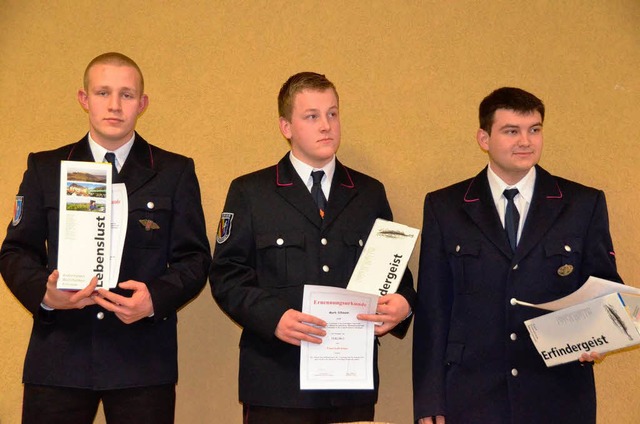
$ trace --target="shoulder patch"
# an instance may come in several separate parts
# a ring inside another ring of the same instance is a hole
[[[24,196],[16,196],[14,205],[13,212],[12,226],[17,226],[21,221],[23,215],[24,203]]]
[[[221,218],[218,227],[216,238],[217,243],[220,244],[224,243],[231,235],[232,221],[235,213],[224,212],[221,214]]]

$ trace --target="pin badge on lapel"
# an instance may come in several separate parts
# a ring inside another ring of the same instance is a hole
[[[570,275],[573,271],[574,268],[573,265],[569,264],[565,264],[558,268],[557,273],[559,276],[564,277]]]
[[[157,230],[160,229],[159,225],[152,220],[148,219],[140,219],[139,221],[141,225],[145,228],[145,231]]]

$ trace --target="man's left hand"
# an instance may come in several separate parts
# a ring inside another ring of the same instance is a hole
[[[132,280],[129,280],[118,284],[119,288],[133,291],[133,295],[129,297],[122,296],[108,290],[102,289],[98,290],[98,296],[94,296],[95,303],[112,312],[123,322],[127,324],[133,323],[141,319],[152,316],[154,312],[151,296],[147,287],[144,283]]]
[[[409,316],[410,310],[409,302],[400,294],[395,293],[382,296],[378,299],[376,314],[358,314],[357,318],[361,320],[376,322],[382,322],[382,325],[375,325],[375,336],[381,336],[387,333]]]

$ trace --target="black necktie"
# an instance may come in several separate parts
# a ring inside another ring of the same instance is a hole
[[[112,182],[116,182],[118,174],[118,171],[116,165],[116,159],[115,154],[111,152],[107,152],[105,155],[105,160],[110,163],[112,164]]]
[[[322,189],[321,185],[321,181],[324,175],[324,171],[320,170],[321,171],[314,171],[311,173],[313,184],[311,189],[311,193],[313,198],[315,202],[318,207],[321,217],[324,218],[327,201]]]
[[[515,189],[508,189],[504,190],[503,194],[507,200],[507,203],[505,215],[505,229],[513,252],[515,252],[517,244],[517,236],[520,216],[513,199],[518,193],[518,189],[514,188]]]

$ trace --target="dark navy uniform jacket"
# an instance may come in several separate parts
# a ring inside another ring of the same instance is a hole
[[[294,169],[287,155],[277,165],[240,177],[231,183],[224,210],[225,214],[233,214],[230,233],[216,245],[210,277],[213,295],[223,310],[243,328],[240,344],[240,362],[239,383],[240,401],[252,405],[299,408],[374,404],[377,398],[378,376],[375,369],[375,390],[331,391],[300,391],[299,386],[300,348],[279,340],[274,333],[281,316],[289,309],[301,310],[304,283],[345,288],[376,218],[391,220],[392,216],[383,185],[379,181],[348,168],[337,161],[324,221],[320,216],[309,191]],[[398,291],[412,306],[415,294],[410,273],[407,269]],[[393,330],[403,335],[409,323],[408,319]]]
[[[512,298],[534,303],[542,303],[560,298],[578,289],[590,275],[621,282],[616,269],[604,192],[551,175],[538,166],[533,197],[517,249],[512,253],[492,197],[485,169],[474,178],[428,194],[424,206],[424,217],[414,334],[413,369],[415,418],[445,415],[447,424],[466,423],[594,423],[596,403],[592,365],[575,362],[547,368],[530,339],[523,321],[546,313],[537,309],[511,304]]]
[[[154,316],[128,325],[123,323],[113,314],[96,305],[79,310],[56,310],[48,312],[40,307],[46,288],[47,277],[57,267],[60,160],[94,161],[87,138],[55,150],[30,154],[26,171],[18,193],[24,197],[23,216],[17,225],[10,225],[0,253],[0,270],[7,285],[16,297],[33,315],[33,327],[25,362],[23,382],[44,385],[96,389],[112,389],[173,383],[177,381],[176,311],[197,295],[205,284],[210,263],[210,250],[207,238],[198,182],[191,159],[152,146],[136,134],[132,149],[119,174],[119,179],[127,185],[129,218],[118,282],[134,280],[146,283],[153,301]],[[160,228],[146,231],[142,219],[153,220]],[[131,292],[115,289],[118,293],[127,295]]]

